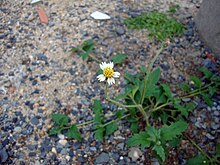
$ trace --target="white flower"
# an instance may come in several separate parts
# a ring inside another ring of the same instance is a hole
[[[100,82],[105,81],[107,78],[107,81],[109,85],[114,84],[115,84],[115,79],[113,78],[119,78],[120,74],[119,72],[115,72],[113,69],[114,65],[113,62],[108,63],[104,62],[103,61],[100,65],[100,67],[103,71],[103,74],[98,75],[97,77]]]

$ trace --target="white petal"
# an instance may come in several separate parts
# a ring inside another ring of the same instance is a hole
[[[109,85],[114,84],[115,84],[115,82],[114,78],[108,78],[107,81]]]
[[[119,72],[114,72],[113,77],[115,78],[119,78],[120,74]]]
[[[101,81],[105,81],[106,77],[102,74],[101,74],[97,76],[98,79],[101,83]]]
[[[112,70],[114,66],[113,62],[112,61],[111,63],[110,61],[109,66]]]
[[[100,67],[103,71],[106,66],[107,65],[106,62],[102,62],[100,65]]]

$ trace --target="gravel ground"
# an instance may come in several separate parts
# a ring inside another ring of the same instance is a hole
[[[127,53],[129,57],[125,64],[116,68],[122,73],[126,70],[136,73],[140,65],[146,65],[146,61],[152,59],[151,49],[155,44],[149,39],[145,30],[130,30],[125,27],[123,20],[128,17],[133,17],[152,10],[167,11],[170,4],[180,4],[180,9],[173,15],[187,27],[183,37],[175,38],[158,59],[155,65],[162,67],[162,80],[170,84],[174,93],[176,85],[189,79],[189,75],[195,75],[199,67],[204,66],[216,71],[218,66],[205,56],[206,51],[211,52],[200,40],[196,31],[193,18],[198,10],[201,0],[149,0],[141,1],[117,0],[107,1],[101,0],[97,1],[67,0],[45,0],[41,6],[46,12],[50,22],[46,25],[40,23],[37,12],[37,7],[31,5],[30,1],[22,0],[17,1],[11,0],[1,0],[0,5],[0,113],[0,160],[2,164],[57,164],[61,165],[74,164],[158,164],[157,160],[152,157],[150,151],[146,150],[141,151],[137,148],[127,148],[126,144],[127,138],[130,134],[128,127],[124,122],[120,122],[120,129],[102,143],[96,141],[89,127],[82,130],[84,139],[81,143],[73,140],[68,140],[62,136],[49,138],[47,133],[52,124],[50,114],[61,113],[68,115],[73,123],[76,122],[80,123],[92,119],[92,104],[95,97],[104,101],[105,112],[115,111],[117,107],[108,105],[104,100],[103,93],[103,85],[96,80],[97,72],[99,65],[93,61],[87,62],[83,61],[75,54],[69,52],[70,48],[77,45],[87,39],[93,38],[96,46],[95,53],[100,60],[109,61],[115,53]],[[190,116],[191,125],[189,131],[190,136],[204,149],[212,155],[214,150],[216,141],[219,137],[220,97],[216,96],[213,107],[209,107],[198,98],[194,100],[199,106]],[[187,140],[183,140],[181,150],[173,150],[165,164],[184,164],[186,159],[193,156],[197,152]],[[109,21],[98,21],[91,18],[90,14],[97,10],[112,16]],[[122,76],[114,87],[115,92],[120,92],[119,87],[125,85]],[[140,155],[137,160],[132,159],[132,153],[137,151]]]

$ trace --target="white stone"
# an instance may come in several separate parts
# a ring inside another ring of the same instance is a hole
[[[58,135],[59,139],[64,140],[65,138],[65,136],[61,134]]]
[[[51,151],[55,154],[57,154],[56,148],[53,147]]]
[[[111,17],[106,14],[102,13],[98,11],[96,11],[92,13],[91,16],[92,17],[95,19],[99,20],[103,20],[110,19],[110,18]]]
[[[66,145],[67,141],[68,140],[59,140],[59,143],[64,146]]]

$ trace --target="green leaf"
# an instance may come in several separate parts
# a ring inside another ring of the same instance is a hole
[[[115,116],[119,119],[124,115],[125,111],[123,108],[122,110],[118,110],[115,115],[117,115]]]
[[[79,50],[79,48],[78,47],[74,47],[73,49],[72,47],[70,51],[74,52],[78,52]]]
[[[168,115],[163,111],[160,117],[161,117],[162,121],[164,124],[167,123],[168,119]]]
[[[216,149],[216,155],[219,155],[220,157],[220,143],[218,143]]]
[[[188,160],[187,161],[186,165],[198,165],[209,164],[205,156],[201,155],[198,155]]]
[[[213,102],[209,96],[205,94],[202,94],[202,96],[208,106],[209,104],[210,108],[213,104]]]
[[[150,96],[152,95],[156,87],[157,82],[159,81],[160,75],[160,70],[161,69],[157,68],[152,72],[150,73],[147,81],[146,88],[146,92],[145,96],[149,97]]]
[[[87,52],[82,52],[84,53],[80,53],[80,55],[84,61],[89,55],[89,53]]]
[[[156,145],[151,149],[156,152],[158,156],[162,159],[163,163],[165,160],[165,152],[163,147],[158,145]]]
[[[210,96],[213,96],[216,92],[217,91],[216,87],[209,86],[208,89]]]
[[[170,142],[169,140],[169,145],[174,148],[177,147],[180,143],[180,138],[173,138]]]
[[[93,110],[95,113],[94,122],[99,125],[100,124],[102,124],[103,117],[102,110],[102,106],[99,100],[95,100],[93,106]]]
[[[195,76],[191,76],[190,78],[194,83],[194,84],[197,89],[201,88],[202,84],[202,82],[199,78]]]
[[[143,131],[145,132],[140,132],[139,134],[135,134],[130,138],[128,140],[127,144],[129,147],[134,146],[138,146],[140,145],[143,150],[145,147],[149,147],[151,143],[151,142],[147,140],[149,136],[147,132]]]
[[[116,54],[116,55],[112,57],[112,60],[114,64],[121,64],[127,57],[127,55],[125,54],[118,53],[120,54]]]
[[[146,128],[146,130],[149,136],[148,140],[152,142],[156,143],[159,138],[160,140],[160,130],[157,129],[153,127],[150,127]]]
[[[62,130],[60,127],[56,127],[52,128],[49,132],[49,136],[52,136],[60,134]]]
[[[141,73],[146,74],[147,70],[146,66],[142,65],[141,64],[140,69]]]
[[[181,116],[182,115],[186,117],[188,116],[188,109],[182,106],[177,102],[179,101],[175,101],[174,104],[174,108],[175,108],[181,112]]]
[[[132,122],[131,125],[131,129],[132,133],[137,133],[138,131],[138,122]]]
[[[139,86],[134,86],[132,89],[132,96],[134,97],[139,88]]]
[[[78,130],[77,126],[75,124],[71,126],[67,133],[67,137],[70,139],[75,139],[79,141],[83,140],[82,139],[81,134]]]
[[[106,126],[106,134],[107,136],[112,134],[113,133],[117,130],[118,126],[116,123],[117,122],[114,122]]]
[[[68,120],[69,120],[68,116],[67,116],[63,114],[52,114],[52,120],[58,125],[63,126],[68,124]]]
[[[172,93],[169,86],[166,84],[161,84],[162,88],[163,86],[164,93],[168,98],[172,98]]]
[[[187,122],[181,120],[176,122],[171,124],[170,126],[164,125],[163,126],[161,129],[161,135],[162,139],[167,140],[165,141],[171,140],[177,136],[182,134],[182,132],[186,130],[188,126]]]
[[[190,102],[186,104],[185,107],[187,110],[187,111],[191,112],[195,109],[197,105],[195,103],[191,102]]]
[[[200,68],[199,70],[204,73],[206,79],[207,77],[208,79],[212,77],[214,74],[208,70],[209,69],[202,67],[204,68]]]
[[[178,86],[185,92],[189,92],[190,91],[190,87],[187,83],[183,83]]]
[[[95,135],[96,139],[100,140],[98,141],[103,141],[104,135],[104,131],[106,130],[102,127],[100,127],[96,130],[95,131]]]

